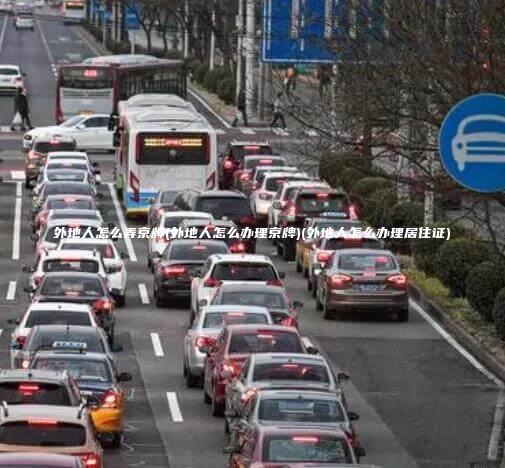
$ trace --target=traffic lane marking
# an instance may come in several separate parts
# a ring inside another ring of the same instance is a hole
[[[152,332],[150,335],[154,351],[155,356],[158,357],[163,357],[164,355],[163,349],[161,343],[160,338],[158,333]]]
[[[139,283],[138,286],[139,293],[141,300],[142,304],[149,304],[150,302],[149,297],[146,286],[144,283]]]
[[[6,296],[6,300],[13,301],[15,298],[17,283],[16,281],[10,281],[8,286],[8,290]]]
[[[22,182],[16,182],[16,194],[15,203],[14,222],[13,230],[12,247],[12,260],[19,260],[20,256],[20,237],[21,225],[22,203]]]
[[[178,401],[176,392],[167,392],[167,398],[169,407],[173,422],[179,423],[183,423],[183,419],[182,415]]]

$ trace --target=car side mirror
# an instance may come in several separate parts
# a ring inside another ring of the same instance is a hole
[[[286,277],[286,273],[284,272],[278,272],[279,277],[280,279],[284,279]]]
[[[123,351],[123,346],[121,345],[113,345],[111,349],[113,353],[118,353]]]
[[[207,306],[208,301],[205,299],[203,299],[198,301],[198,305],[199,307],[203,307]]]
[[[121,252],[120,254],[120,258],[123,259],[128,259],[130,258],[128,254],[124,252]]]
[[[32,266],[28,265],[23,265],[22,270],[25,273],[32,273],[34,272],[34,268]]]
[[[299,301],[295,301],[297,300],[293,301],[293,305],[296,309],[300,309],[303,308],[304,304],[303,302]]]
[[[316,348],[312,346],[308,346],[306,349],[308,354],[316,355],[319,354],[319,350]]]
[[[359,420],[359,414],[358,414],[354,412],[348,412],[347,415],[350,421],[354,421]]]
[[[122,372],[118,377],[118,381],[123,382],[131,381],[132,380],[132,376],[130,373]]]
[[[349,375],[343,372],[339,372],[337,375],[337,380],[340,382],[342,382],[350,380],[350,379]]]

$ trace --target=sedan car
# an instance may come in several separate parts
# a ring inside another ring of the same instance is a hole
[[[203,266],[210,255],[217,254],[224,254],[228,253],[228,247],[223,241],[211,240],[181,240],[171,241],[160,259],[156,259],[154,266],[153,289],[153,293],[157,307],[161,307],[170,299],[177,296],[189,297],[191,292],[191,285],[192,279],[200,274]]]
[[[34,31],[35,24],[34,19],[32,15],[19,15],[15,18],[14,22],[14,26],[16,30],[27,30]]]
[[[399,321],[407,321],[409,316],[408,301],[408,284],[407,277],[401,272],[399,263],[391,251],[385,250],[361,249],[347,249],[334,252],[329,258],[325,268],[320,273],[317,284],[316,297],[317,310],[323,310],[324,319],[333,319],[338,312],[346,310],[358,310],[362,312],[381,311],[396,312]]]
[[[51,210],[63,210],[67,209],[86,210],[90,210],[97,211],[97,205],[92,195],[69,195],[61,194],[59,195],[49,195],[46,200],[39,209],[36,207],[32,208],[31,212],[35,226],[32,226],[34,232],[40,229],[42,225],[46,224],[48,216],[48,212]]]
[[[266,166],[270,165],[273,167],[282,167],[286,166],[286,162],[285,158],[281,156],[265,155],[246,155],[234,174],[234,187],[239,190],[244,191],[245,186],[250,183],[254,170],[258,166]]]
[[[175,209],[173,203],[179,191],[171,189],[165,189],[159,191],[156,196],[152,199],[147,218],[147,222],[150,227],[158,223],[159,218],[165,211],[169,211]]]
[[[290,300],[284,287],[276,285],[261,284],[246,282],[241,282],[237,283],[225,283],[217,288],[214,295],[210,301],[211,305],[259,306],[267,309],[271,315],[274,323],[287,326],[298,327],[298,311],[304,304],[300,302]]]
[[[103,218],[98,210],[74,209],[52,209],[48,211],[41,210],[32,224],[32,230],[35,232],[43,230],[46,224],[59,219],[69,219],[94,220],[103,224]]]
[[[0,92],[7,92],[11,93],[15,92],[17,88],[24,86],[23,79],[24,74],[21,70],[19,66],[15,65],[0,65]]]
[[[200,381],[203,374],[204,362],[208,351],[215,342],[216,338],[225,326],[237,324],[272,324],[273,322],[269,312],[266,308],[254,306],[236,306],[219,305],[203,307],[199,314],[191,323],[186,334],[184,344],[184,375],[188,387],[196,386]]]
[[[41,190],[37,196],[32,199],[32,209],[37,210],[38,211],[47,197],[53,195],[63,194],[71,197],[74,195],[85,195],[95,197],[96,193],[96,189],[90,184],[86,182],[48,182],[43,185]],[[101,194],[98,194],[97,198],[101,198]]]

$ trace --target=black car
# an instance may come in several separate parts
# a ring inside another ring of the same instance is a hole
[[[170,298],[176,296],[189,297],[191,292],[191,283],[193,278],[201,272],[203,266],[211,254],[224,254],[228,253],[228,246],[223,241],[213,240],[196,240],[175,240],[170,243],[165,250],[163,256],[155,261],[153,288],[153,294],[155,298],[156,306],[160,307]]]
[[[95,314],[97,323],[106,331],[110,341],[112,343],[114,339],[115,317],[115,309],[116,305],[103,279],[97,274],[92,273],[70,272],[58,272],[45,274],[41,282],[35,291],[27,287],[26,291],[34,293],[33,301],[44,302],[68,302],[85,304],[89,304],[92,308]]]

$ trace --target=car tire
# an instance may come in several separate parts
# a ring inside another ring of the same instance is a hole
[[[126,295],[124,294],[122,295],[116,296],[115,301],[118,307],[124,307],[126,303]]]
[[[211,411],[213,416],[216,417],[222,417],[224,414],[224,405],[222,404],[217,403],[214,397],[215,396],[212,396],[211,401]]]
[[[328,308],[326,298],[323,304],[323,318],[326,320],[334,320],[336,316],[336,311],[333,309]]]
[[[199,387],[200,383],[200,379],[199,377],[192,374],[190,370],[186,367],[185,366],[186,374],[186,386],[189,388],[195,388]]]
[[[397,316],[397,320],[400,322],[408,322],[409,318],[409,310],[407,307],[406,309],[402,309],[398,312]]]
[[[315,297],[316,301],[316,309],[319,311],[323,310],[323,305],[320,301],[316,291]]]
[[[289,243],[284,243],[283,250],[283,259],[286,261],[293,261],[295,258],[296,251],[296,247],[292,244],[288,242]]]

